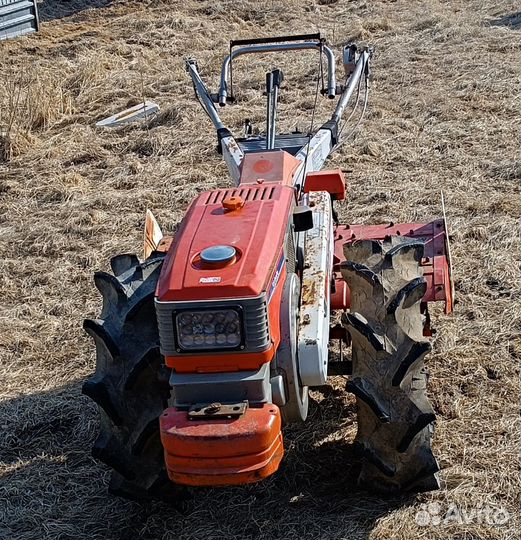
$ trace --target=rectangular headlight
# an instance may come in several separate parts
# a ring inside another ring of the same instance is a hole
[[[176,335],[179,348],[186,351],[197,350],[238,349],[243,342],[241,317],[238,311],[234,309],[226,309],[224,310],[203,310],[178,312],[175,317]]]

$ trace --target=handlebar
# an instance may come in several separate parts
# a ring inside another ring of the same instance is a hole
[[[234,50],[225,58],[222,65],[220,83],[218,95],[218,101],[220,106],[225,106],[227,101],[228,93],[228,81],[230,69],[230,65],[234,58],[245,54],[260,53],[294,50],[317,49],[322,54],[326,56],[328,64],[327,91],[328,97],[332,99],[336,96],[335,59],[333,51],[321,40],[319,34],[311,34],[302,36],[291,36],[288,38],[259,38],[266,41],[262,43],[245,46]],[[291,41],[291,38],[300,39],[319,39],[319,41],[315,41],[280,43],[281,40]],[[236,40],[235,42],[230,42],[237,44],[243,41],[248,43],[248,40]],[[272,40],[279,41],[276,43],[271,43]],[[255,40],[249,40],[251,42]]]
[[[306,34],[287,36],[281,36],[258,38],[230,40],[230,49],[236,46],[255,45],[260,44],[279,43],[283,42],[300,41],[312,41],[314,40],[320,42],[322,39],[320,33],[316,33],[312,34]]]

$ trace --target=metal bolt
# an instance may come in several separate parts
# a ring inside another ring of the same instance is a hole
[[[222,406],[220,403],[213,403],[205,408],[205,414],[214,414],[220,411]]]

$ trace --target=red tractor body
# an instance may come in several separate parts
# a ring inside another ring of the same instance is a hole
[[[243,299],[265,297],[267,319],[260,324],[267,324],[269,337],[264,348],[255,352],[248,351],[244,342],[231,350],[219,351],[203,349],[196,353],[187,352],[165,357],[166,364],[179,373],[207,374],[259,370],[263,364],[271,362],[280,343],[280,299],[286,273],[284,246],[292,210],[297,202],[295,189],[272,176],[270,181],[251,180],[233,189],[220,189],[202,193],[191,205],[167,254],[157,289],[157,301],[163,306],[168,303],[204,303],[204,309],[224,300],[237,300],[238,306]],[[276,471],[283,455],[280,410],[274,403],[259,403],[244,409],[239,417],[230,407],[231,415],[209,414],[207,418],[193,420],[186,408],[168,408],[160,418],[161,434],[168,474],[174,482],[192,485],[211,485],[238,484],[256,481]],[[282,151],[253,157],[252,168],[267,173],[277,167],[281,160],[291,162],[292,156]],[[217,262],[204,260],[205,249],[218,245],[233,246],[235,251],[228,260]]]

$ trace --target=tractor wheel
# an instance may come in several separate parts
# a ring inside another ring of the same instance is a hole
[[[431,348],[430,343],[423,336],[423,325],[420,304],[426,290],[426,284],[419,264],[424,250],[423,242],[399,237],[382,241],[364,240],[343,246],[346,262],[342,263],[342,273],[350,288],[351,298],[350,312],[344,315],[343,322],[352,339],[353,372],[347,387],[357,398],[358,426],[356,445],[364,459],[358,482],[360,486],[387,493],[402,491],[427,491],[439,488],[437,473],[440,469],[430,447],[435,416],[426,394],[427,372],[424,366],[424,358]]]
[[[275,361],[276,371],[283,374],[286,402],[280,409],[284,425],[306,421],[309,405],[309,392],[308,387],[302,385],[298,368],[297,343],[298,314],[299,308],[300,281],[296,273],[288,273],[284,286],[281,305],[281,317],[280,321],[281,331],[281,342],[277,351]]]
[[[111,493],[133,499],[141,499],[154,497],[170,500],[175,497],[176,488],[167,478],[159,432],[159,417],[167,405],[170,393],[169,380],[169,371],[164,365],[160,354],[158,332],[154,304],[154,293],[161,269],[164,255],[156,253],[141,263],[135,255],[120,255],[110,260],[113,273],[97,272],[94,277],[95,284],[104,299],[100,318],[96,320],[86,319],[83,324],[86,332],[94,338],[96,349],[96,370],[94,375],[83,384],[82,392],[98,403],[100,415],[100,433],[92,450],[92,455],[109,466],[113,470],[109,489]]]

